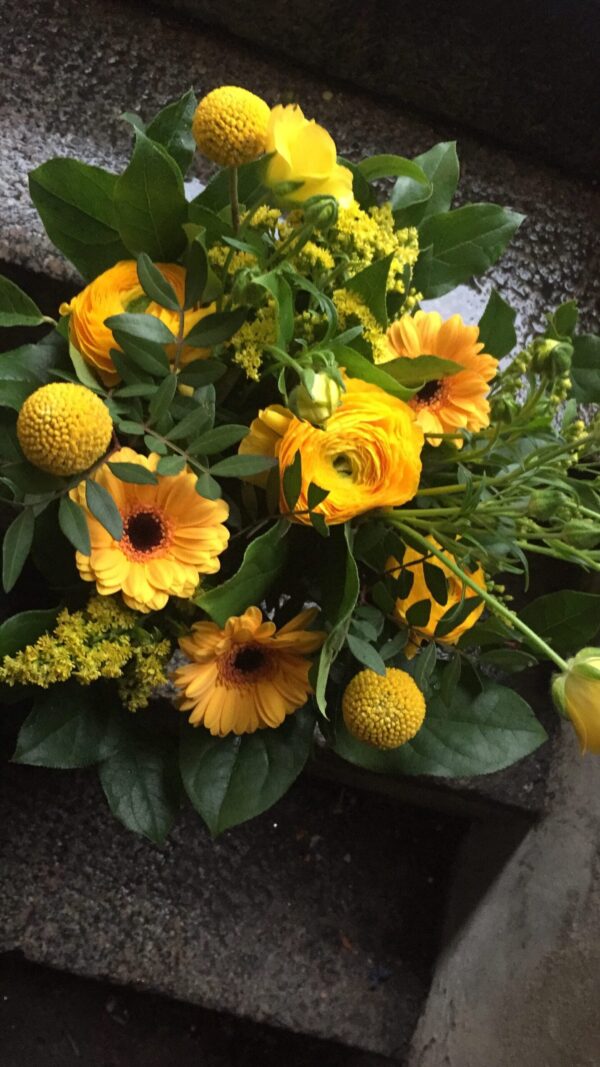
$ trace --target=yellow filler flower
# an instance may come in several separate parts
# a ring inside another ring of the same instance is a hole
[[[198,585],[199,575],[216,573],[220,567],[219,557],[228,544],[229,532],[223,524],[229,516],[229,506],[222,500],[207,500],[196,492],[196,475],[187,469],[173,476],[156,475],[157,484],[134,484],[120,481],[105,463],[94,475],[94,480],[111,495],[122,517],[123,533],[120,540],[116,540],[91,513],[87,505],[85,483],[81,484],[69,494],[85,510],[90,535],[91,553],[89,557],[77,551],[76,562],[82,580],[95,582],[98,593],[105,595],[121,592],[126,605],[142,613],[164,608],[170,596],[191,597]],[[111,462],[135,463],[154,473],[160,458],[155,452],[146,457],[128,448],[123,448],[111,455]]]
[[[162,307],[154,302],[146,300],[137,272],[137,264],[133,259],[119,262],[96,278],[70,301],[59,306],[61,315],[69,315],[69,333],[71,342],[107,386],[115,385],[120,379],[110,354],[112,350],[120,351],[112,332],[105,322],[108,317],[127,312],[137,312],[151,315],[159,319],[177,336],[179,325],[179,313]],[[176,264],[157,263],[156,265],[172,286],[179,300],[184,301],[186,269]],[[215,304],[206,307],[189,309],[184,316],[184,330],[186,335],[198,321],[215,310]],[[194,359],[207,357],[209,349],[184,346],[181,355],[181,363],[185,364]],[[167,346],[167,353],[172,359],[175,345]]]
[[[287,716],[305,704],[311,689],[308,677],[311,661],[307,656],[319,649],[326,635],[322,632],[305,629],[317,615],[317,609],[304,610],[278,630],[273,622],[264,621],[259,607],[250,607],[242,616],[230,618],[223,629],[210,621],[194,624],[190,635],[179,639],[180,647],[193,662],[174,670],[173,683],[181,690],[180,709],[190,713],[189,720],[194,725],[203,725],[215,736],[252,733],[261,728],[279,726]]]
[[[54,475],[67,476],[86,470],[106,452],[112,435],[112,420],[107,407],[97,395],[82,385],[71,383],[50,383],[34,391],[23,403],[17,421],[17,436],[24,455],[35,466]]]
[[[298,105],[278,105],[272,109],[266,139],[266,151],[272,155],[268,162],[265,181],[268,186],[272,187],[285,182],[301,182],[300,186],[283,195],[282,199],[290,203],[302,203],[315,195],[327,195],[333,197],[343,206],[348,206],[353,200],[353,179],[349,169],[337,163],[337,152],[335,142],[328,132],[313,120],[307,120]]]
[[[424,600],[430,600],[430,614],[427,622],[421,626],[410,628],[408,643],[404,651],[407,658],[412,659],[422,643],[434,639],[437,624],[445,613],[460,603],[463,598],[467,601],[477,596],[470,588],[464,589],[463,584],[445,564],[432,555],[427,561],[441,570],[446,578],[447,588],[447,602],[443,605],[435,600],[430,592],[425,579],[423,553],[407,545],[401,568],[397,559],[391,557],[387,560],[386,569],[394,577],[398,578],[402,569],[409,570],[413,577],[411,589],[407,596],[396,600],[394,612],[394,617],[399,623],[407,624],[407,613],[412,605]],[[473,605],[473,609],[463,621],[448,633],[439,639],[442,643],[453,645],[457,643],[462,635],[472,627],[482,614],[485,605],[482,601]],[[479,587],[485,591],[485,574],[480,566],[469,574]],[[437,542],[431,538],[431,543],[437,548],[441,548]]]
[[[211,91],[200,102],[195,113],[192,126],[193,135],[200,150],[206,157],[220,165],[236,167],[254,160],[265,152],[267,132],[270,115],[269,105],[259,97],[246,89],[235,86],[222,86]]]
[[[485,345],[478,341],[479,327],[466,325],[458,313],[444,322],[438,312],[426,312],[419,310],[415,315],[405,314],[388,329],[390,356],[413,358],[423,355],[434,355],[460,365],[461,369],[457,373],[427,383],[410,401],[425,434],[457,434],[462,429],[477,431],[489,425],[490,406],[488,401],[489,383],[496,373],[498,360],[483,351]],[[433,436],[428,439],[429,444],[439,446],[442,438]],[[462,448],[462,441],[458,435],[454,444]]]
[[[570,718],[579,740],[582,754],[589,752],[600,754],[600,648],[585,648],[567,662],[566,672],[553,678],[552,693],[559,710]]]
[[[302,486],[295,510],[300,513],[295,517],[297,522],[308,523],[308,487],[311,482],[328,491],[328,496],[314,510],[323,516],[328,524],[342,523],[359,514],[378,507],[399,506],[414,497],[419,484],[423,435],[408,405],[377,387],[357,379],[348,379],[340,403],[321,429],[297,418],[280,405],[273,405],[261,411],[238,449],[242,453],[278,456],[281,477],[293,462],[297,451],[301,454]],[[280,503],[282,513],[288,510],[282,491]]]
[[[343,695],[342,708],[345,723],[350,733],[359,740],[381,749],[394,749],[410,740],[417,734],[423,723],[426,710],[425,698],[413,679],[407,672],[394,668],[388,668],[384,677],[369,669],[362,670],[352,678]]]

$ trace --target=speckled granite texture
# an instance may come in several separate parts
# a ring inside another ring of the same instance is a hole
[[[79,974],[150,989],[211,1008],[336,1041],[387,1056],[400,1056],[407,1046],[427,992],[440,927],[443,899],[462,825],[391,805],[387,799],[356,794],[303,779],[273,811],[213,842],[190,811],[162,851],[126,833],[108,814],[93,774],[55,772],[9,767],[0,786],[2,891],[0,895],[0,950],[20,949],[27,958]]]

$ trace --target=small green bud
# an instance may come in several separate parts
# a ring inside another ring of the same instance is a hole
[[[568,495],[557,489],[545,488],[547,489],[534,490],[531,494],[527,510],[528,517],[544,520],[554,517],[560,509],[568,509],[568,515],[572,514],[573,506]]]
[[[311,225],[320,230],[326,230],[337,222],[338,214],[338,202],[334,197],[328,196],[319,196],[307,200],[303,206],[304,220]]]
[[[561,538],[570,546],[576,548],[594,548],[600,541],[600,527],[599,523],[593,520],[581,518],[574,518],[566,523],[561,532]]]
[[[326,374],[319,373],[314,375],[314,380],[310,392],[303,383],[295,387],[290,395],[290,405],[295,414],[299,417],[317,425],[323,424],[337,408],[341,402],[342,390],[334,380]]]

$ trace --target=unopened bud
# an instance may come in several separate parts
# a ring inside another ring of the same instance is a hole
[[[316,425],[322,425],[337,408],[341,402],[342,390],[338,384],[327,374],[319,373],[314,375],[314,379],[310,392],[303,383],[295,387],[290,396],[290,405],[297,416]]]

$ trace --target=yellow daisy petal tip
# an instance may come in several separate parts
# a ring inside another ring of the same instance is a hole
[[[423,723],[426,711],[425,697],[413,679],[407,672],[394,668],[388,668],[384,677],[369,669],[363,670],[356,674],[347,686],[343,696],[342,708],[345,724],[350,733],[359,740],[380,749],[394,749],[410,740],[417,734]]]

